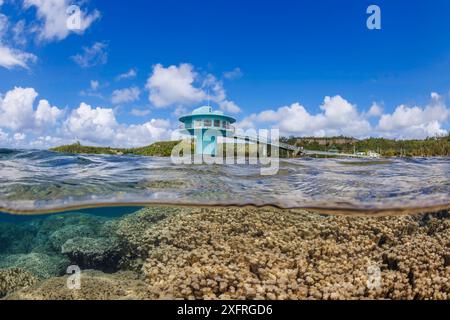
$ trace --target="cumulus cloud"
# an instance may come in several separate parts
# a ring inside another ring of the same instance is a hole
[[[321,112],[312,115],[305,107],[298,103],[276,109],[270,109],[250,115],[236,125],[244,129],[270,127],[280,129],[281,133],[287,135],[310,136],[330,136],[343,135],[361,138],[374,136],[403,139],[414,138],[422,139],[428,137],[448,134],[447,130],[443,127],[450,115],[450,110],[446,106],[441,96],[432,94],[432,102],[424,108],[418,107],[408,107],[400,104],[391,114],[386,113],[382,115],[376,125],[371,125],[366,118],[366,114],[358,111],[357,107],[338,95],[333,97],[325,97],[324,101],[320,108]],[[368,114],[379,117],[381,109],[373,110],[378,107],[373,106]]]
[[[149,101],[157,107],[162,108],[177,104],[182,104],[180,105],[197,103],[205,99],[206,95],[201,89],[194,87],[194,82],[197,77],[197,73],[193,69],[192,65],[188,64],[180,64],[178,67],[173,65],[165,68],[160,64],[158,64],[153,67],[153,72],[147,81],[146,88],[149,92]]]
[[[140,93],[140,89],[137,87],[132,87],[128,88],[115,90],[113,91],[111,100],[114,105],[122,104],[127,103],[133,102],[139,100]]]
[[[248,128],[255,127],[256,124],[265,124],[275,128],[279,128],[282,133],[303,136],[311,135],[316,136],[332,136],[341,134],[345,135],[360,136],[370,132],[370,124],[358,112],[355,106],[340,96],[338,95],[333,97],[325,97],[324,101],[320,108],[322,112],[316,114],[312,114],[307,111],[305,107],[298,103],[293,103],[292,105],[281,107],[275,110],[266,110],[258,114],[254,114],[246,118],[237,125],[243,128]]]
[[[74,4],[73,1],[67,0],[24,0],[24,8],[28,9],[32,7],[36,8],[36,16],[40,22],[34,27],[38,35],[38,40],[43,41],[56,41],[65,39],[71,32],[82,34],[85,30],[89,28],[94,21],[100,18],[100,13],[97,9],[90,12],[86,10],[80,9],[80,21],[79,28],[68,28],[67,23],[70,14],[67,12],[70,5]]]
[[[118,75],[115,79],[116,81],[120,81],[122,80],[135,78],[137,76],[137,72],[136,69],[130,69],[130,70],[122,74]]]
[[[121,126],[116,130],[116,145],[122,145],[136,147],[146,145],[156,141],[166,140],[171,138],[171,133],[172,133],[170,121],[165,119],[153,119],[145,123],[139,125]]]
[[[431,96],[432,99],[430,104],[423,108],[419,106],[409,107],[405,105],[401,105],[396,108],[392,114],[383,114],[380,119],[376,129],[384,136],[388,137],[409,138],[424,138],[432,136],[443,135],[447,134],[447,130],[442,127],[447,121],[450,115],[450,109],[446,106],[442,97],[436,93],[432,93]]]
[[[81,105],[76,109],[72,111],[68,119],[66,119],[63,125],[63,130],[66,135],[71,136],[77,139],[82,140],[101,142],[108,142],[113,140],[115,134],[114,129],[117,125],[117,122],[113,110],[111,109],[96,107],[98,108],[93,108],[89,105],[85,103],[81,103]]]
[[[62,115],[63,111],[53,105],[53,107],[45,100],[40,100],[36,110],[34,110],[33,106],[38,94],[33,88],[24,88],[16,87],[16,88],[7,92],[4,99],[0,100],[0,127],[7,128],[16,131],[20,131],[24,130],[36,132],[43,132],[47,130],[49,126],[53,126]]]
[[[242,110],[232,101],[227,100],[226,94],[222,82],[212,75],[208,74],[203,76],[195,71],[193,65],[184,63],[177,66],[173,65],[166,68],[160,64],[154,65],[152,73],[147,81],[146,88],[149,92],[149,101],[155,106],[159,108],[163,108],[171,106],[179,107],[198,104],[203,101],[210,100],[217,103],[221,109],[227,112],[234,113],[240,112]]]
[[[117,122],[113,109],[99,107],[95,108],[83,103],[77,109],[73,110],[68,119],[64,122],[62,131],[65,136],[90,144],[98,144],[116,146],[142,146],[161,139],[169,139],[172,126],[168,120],[160,119],[153,119],[143,124],[137,125],[124,125]]]
[[[39,101],[35,109],[34,104],[39,94],[32,88],[14,88],[2,96],[0,93],[0,139],[1,145],[42,148],[65,143],[72,143],[78,140],[86,144],[115,146],[116,147],[131,147],[147,145],[158,140],[171,139],[172,125],[170,121],[165,119],[152,119],[144,123],[129,125],[118,122],[115,114],[115,110],[110,108],[94,107],[83,102],[78,107],[70,112],[66,112],[52,105],[44,98]],[[148,114],[145,110],[141,110],[142,114]]]
[[[73,61],[77,63],[80,67],[85,68],[92,67],[98,65],[106,64],[108,59],[107,46],[108,48],[107,42],[96,42],[90,47],[83,47],[83,52],[71,57]]]
[[[34,116],[35,127],[40,129],[52,127],[54,126],[64,113],[62,110],[55,106],[51,106],[47,100],[40,100]]]

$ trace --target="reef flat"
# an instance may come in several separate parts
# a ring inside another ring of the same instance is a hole
[[[15,234],[19,233],[34,245],[26,247],[7,232],[13,227],[1,229],[0,236],[5,240],[0,251],[0,293],[8,299],[273,299],[450,299],[450,216],[447,211],[429,214],[387,217],[358,217],[323,215],[303,210],[281,210],[272,208],[234,207],[195,208],[187,207],[148,207],[131,214],[114,219],[81,214],[68,214],[52,216],[42,221],[15,225]],[[66,285],[68,276],[63,268],[75,263],[83,269],[80,290],[69,290]],[[9,258],[20,253],[21,260]]]

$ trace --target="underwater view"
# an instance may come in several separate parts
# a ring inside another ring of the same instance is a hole
[[[257,166],[239,165],[216,166],[204,165],[174,165],[166,158],[60,154],[43,151],[3,149],[0,153],[0,205],[4,212],[0,216],[0,296],[4,299],[299,299],[450,299],[450,182],[450,162],[448,158],[382,159],[281,159],[278,175],[261,177]],[[78,272],[79,289],[70,285]]]

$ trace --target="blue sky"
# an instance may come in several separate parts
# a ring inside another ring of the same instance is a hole
[[[237,117],[242,128],[279,128],[283,134],[324,136],[338,134],[352,135],[357,137],[380,136],[395,138],[417,138],[448,133],[450,112],[447,105],[450,87],[450,2],[445,0],[425,1],[330,1],[146,1],[93,1],[45,0],[0,0],[0,146],[42,147],[79,140],[85,143],[101,145],[140,145],[167,138],[177,125],[177,116],[205,103],[209,94],[214,106]],[[73,3],[81,7],[81,30],[67,30],[65,9]],[[369,30],[366,26],[367,6],[377,4],[381,10],[381,30]]]

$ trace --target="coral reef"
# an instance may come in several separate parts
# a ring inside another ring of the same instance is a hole
[[[31,274],[19,268],[13,268],[11,269],[0,269],[0,298],[6,296],[6,295],[19,289],[31,286],[37,283],[38,279]]]
[[[94,237],[96,233],[95,233],[94,229],[86,225],[82,224],[83,225],[72,225],[66,226],[51,233],[49,239],[53,247],[56,251],[61,252],[63,244],[69,240],[78,237]]]
[[[149,287],[150,298],[253,299],[352,299],[375,298],[402,299],[448,299],[450,295],[449,269],[444,257],[449,254],[450,232],[450,221],[445,218],[430,216],[429,221],[414,216],[369,218],[316,215],[299,210],[281,211],[273,209],[231,208],[194,209],[190,214],[180,215],[163,220],[141,234],[141,242],[151,247],[143,268]],[[376,270],[381,277],[376,278]]]
[[[11,268],[20,268],[29,272],[39,278],[44,279],[61,275],[66,272],[66,267],[71,263],[66,257],[59,255],[50,255],[42,253],[32,252],[25,254],[14,254],[0,257],[0,269]]]
[[[109,272],[113,272],[117,270],[117,266],[120,258],[120,250],[118,241],[114,238],[99,238],[77,237],[68,240],[63,244],[61,252],[69,257],[72,264],[77,265],[83,269],[95,269]]]
[[[117,246],[115,242],[115,229],[111,228],[113,221],[105,218],[87,214],[76,213],[49,216],[44,218],[34,219],[19,223],[0,223],[0,240],[2,240],[0,247],[0,268],[21,268],[31,273],[40,279],[44,279],[64,274],[68,266],[79,262],[82,267],[104,270],[116,270],[118,255]],[[83,245],[78,241],[77,245],[81,246],[78,251],[73,248],[73,239],[84,239]],[[68,242],[64,253],[62,248]],[[109,235],[113,240],[106,239]],[[92,241],[86,240],[92,238]],[[71,243],[72,249],[69,249]]]
[[[148,256],[151,244],[146,242],[142,237],[143,234],[150,229],[158,222],[168,218],[168,217],[177,215],[190,209],[175,207],[148,207],[140,210],[133,214],[126,216],[119,221],[115,227],[115,234],[119,237],[121,244],[123,257],[121,263],[121,267],[124,268],[136,270],[140,270],[144,261]]]
[[[6,299],[11,300],[105,300],[109,299],[120,300],[133,300],[146,298],[142,294],[145,290],[146,285],[135,273],[129,272],[120,272],[112,274],[106,274],[99,271],[88,270],[82,272],[80,289],[71,289],[67,286],[68,276],[48,279],[38,284],[23,290],[19,290],[7,296]]]
[[[22,289],[8,295],[9,299],[287,299],[450,299],[450,218],[448,211],[413,216],[361,217],[322,215],[302,210],[280,210],[273,208],[231,207],[192,208],[191,207],[148,207],[118,219],[110,219],[80,214],[60,215],[18,226],[27,241],[34,239],[30,247],[16,243],[10,234],[0,235],[9,242],[0,253],[0,268],[22,268],[17,274],[28,274],[44,280],[30,287]],[[61,276],[69,264],[78,264],[82,269],[82,286],[80,290],[68,290],[66,284],[67,276]],[[5,291],[10,292],[23,286],[18,284]],[[12,253],[12,248],[21,249],[20,253]],[[99,271],[116,273],[107,274]]]

